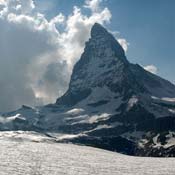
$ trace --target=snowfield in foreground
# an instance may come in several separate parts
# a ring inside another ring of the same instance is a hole
[[[23,139],[20,137],[14,137],[14,134],[10,135],[12,136],[4,137],[2,133],[0,136],[0,159],[1,157],[0,166],[0,175],[7,175],[11,174],[16,175],[78,175],[175,175],[175,158],[148,158],[127,156],[125,155],[85,146],[80,146],[68,144],[55,143],[49,140],[39,142],[40,138],[36,140],[36,137],[40,137],[39,135],[35,136],[35,140],[29,139]],[[29,136],[29,138],[33,138],[33,136]]]

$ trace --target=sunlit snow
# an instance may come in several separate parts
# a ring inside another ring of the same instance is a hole
[[[1,132],[0,137],[0,146],[1,144],[0,155],[1,160],[0,163],[0,174],[5,175],[11,175],[9,174],[18,175],[64,175],[62,174],[69,175],[175,175],[175,158],[152,158],[136,157],[128,156],[116,153],[94,148],[89,147],[85,146],[80,146],[69,144],[63,144],[52,142],[46,139],[46,136],[41,135],[34,133],[24,132]],[[17,135],[22,138],[21,140],[17,139]],[[44,139],[45,137],[45,141],[39,142],[40,140]],[[26,137],[31,139],[26,140]]]

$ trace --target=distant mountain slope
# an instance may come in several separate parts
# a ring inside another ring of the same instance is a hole
[[[51,104],[43,107],[33,108],[24,107],[19,110],[3,115],[1,125],[1,130],[13,130],[17,129],[30,130],[35,130],[45,132],[58,132],[76,135],[76,137],[63,139],[63,141],[68,142],[81,143],[133,155],[162,156],[175,156],[175,86],[166,80],[145,70],[139,65],[129,63],[126,57],[123,49],[113,36],[104,28],[99,24],[96,23],[92,28],[91,33],[91,38],[86,43],[84,51],[80,59],[74,67],[68,90],[62,97],[58,98],[56,104]],[[8,117],[12,117],[10,121]]]
[[[175,97],[175,85],[168,81],[160,77],[145,70],[140,66],[138,64],[134,65],[135,64],[130,64],[131,70],[136,78],[140,83],[144,85],[144,86],[152,96],[163,98],[164,97],[171,97],[169,98]]]

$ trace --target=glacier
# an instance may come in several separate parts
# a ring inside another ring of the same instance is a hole
[[[0,133],[0,146],[1,144],[0,155],[1,160],[0,163],[0,175],[11,175],[9,174],[18,175],[65,175],[123,175],[175,175],[175,158],[157,158],[139,157],[129,156],[100,149],[85,146],[69,144],[56,143],[48,137],[35,132],[15,131],[6,131]]]

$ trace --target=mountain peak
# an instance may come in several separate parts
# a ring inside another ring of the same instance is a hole
[[[141,67],[135,66],[128,61],[125,55],[125,53],[122,47],[111,33],[106,30],[101,24],[95,23],[91,30],[91,37],[86,44],[84,51],[81,56],[80,60],[78,61],[74,67],[71,78],[68,90],[64,95],[57,100],[57,104],[70,105],[74,105],[87,97],[92,93],[95,88],[107,88],[113,93],[117,93],[121,96],[129,98],[131,96],[137,94],[147,93],[150,95],[158,97],[160,96],[168,97],[172,94],[175,94],[175,87],[171,85],[167,82],[147,72]],[[163,89],[165,83],[166,85],[166,90]],[[161,89],[161,94],[160,91],[160,87]],[[103,94],[100,95],[103,96]]]
[[[91,33],[91,38],[89,43],[94,45],[95,47],[101,49],[99,50],[103,50],[102,47],[104,48],[105,47],[111,48],[114,51],[117,58],[123,59],[123,61],[127,61],[126,59],[124,50],[120,44],[113,35],[104,28],[101,24],[97,23],[96,23],[92,26]]]
[[[91,30],[91,37],[86,44],[84,51],[81,56],[80,60],[78,61],[74,67],[70,82],[68,91],[62,97],[57,100],[57,104],[68,104],[73,105],[80,101],[88,96],[95,87],[108,87],[112,91],[124,93],[126,87],[132,89],[131,85],[132,86],[136,86],[130,72],[128,69],[129,63],[126,58],[124,50],[112,34],[107,31],[104,27],[97,23],[95,23]],[[124,83],[128,85],[124,87]]]
[[[106,29],[100,24],[99,23],[95,23],[92,27],[91,32],[91,37],[96,37],[98,35],[102,35],[108,33]]]

